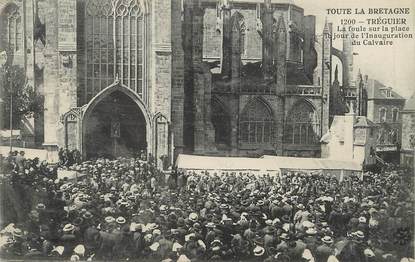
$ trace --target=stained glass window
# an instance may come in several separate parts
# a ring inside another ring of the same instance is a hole
[[[272,113],[269,107],[262,101],[258,99],[255,99],[248,104],[244,110],[241,116],[240,121],[240,141],[243,143],[256,144],[267,143],[271,143],[273,140],[273,120]]]
[[[316,144],[319,142],[320,132],[320,126],[318,120],[317,115],[311,105],[304,101],[300,101],[293,106],[287,117],[284,129],[284,142],[287,144]]]
[[[85,98],[87,102],[100,91],[111,84],[117,76],[121,83],[134,90],[141,96],[143,95],[143,54],[145,27],[143,11],[142,7],[139,1],[135,0],[87,0],[85,10],[85,61],[86,65],[85,76]]]

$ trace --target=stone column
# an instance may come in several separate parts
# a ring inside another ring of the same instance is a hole
[[[332,60],[331,56],[332,38],[332,24],[326,21],[323,32],[322,47],[322,97],[323,95],[322,108],[321,121],[322,129],[321,127],[322,134],[326,134],[329,129],[329,113],[331,78],[331,74]]]
[[[310,80],[313,80],[313,75],[315,67],[316,69],[317,63],[317,55],[314,49],[315,45],[315,26],[316,20],[315,16],[310,15],[304,17],[304,21],[303,24],[305,29],[304,36],[303,56],[303,60],[304,70],[307,76]]]
[[[205,147],[204,148],[205,124],[205,85],[206,81],[203,72],[202,55],[203,57],[203,19],[204,11],[199,1],[194,1],[193,9],[192,38],[192,62],[193,66],[192,70],[193,74],[193,114],[194,136],[194,152],[203,152]]]
[[[344,87],[352,87],[356,84],[354,84],[353,73],[353,51],[352,40],[350,34],[347,34],[347,38],[343,38],[343,52],[344,56],[343,73],[343,81],[342,83]]]
[[[284,93],[286,82],[286,59],[287,41],[287,37],[285,23],[282,14],[278,19],[276,31],[274,41],[274,58],[273,56],[275,68],[276,92],[278,94]]]
[[[283,16],[281,15],[278,19],[274,36],[274,48],[273,52],[274,68],[275,68],[274,75],[274,82],[276,90],[277,98],[277,109],[275,113],[275,123],[274,130],[276,131],[274,137],[275,137],[276,153],[281,156],[283,152],[283,140],[285,113],[285,102],[282,96],[285,92],[286,80],[286,65],[287,43],[287,35],[285,23]]]
[[[192,41],[193,37],[192,33],[193,23],[193,5],[192,0],[184,0],[183,20],[183,24],[182,39],[183,50],[186,50],[183,55],[184,65],[184,86],[183,125],[183,140],[184,148],[185,152],[192,152],[194,145],[193,107],[193,74]]]
[[[231,10],[229,2],[225,0],[226,1],[223,1],[221,9],[223,22],[222,37],[222,56],[221,71],[223,76],[229,78],[231,77],[232,69],[232,27],[231,14]]]
[[[57,154],[58,150],[57,124],[59,120],[59,92],[58,88],[59,82],[58,72],[59,74],[58,41],[58,2],[53,0],[47,0],[47,5],[42,5],[43,10],[38,10],[45,13],[46,37],[46,43],[44,51],[45,60],[44,67],[44,94],[45,98],[44,105],[45,109],[44,116],[44,147],[48,153],[47,157],[49,162],[57,162],[58,158]]]
[[[231,36],[231,42],[230,40],[231,48],[231,76],[232,80],[237,80],[240,78],[241,74],[241,37],[242,37],[241,33],[241,29],[239,17],[235,15],[234,15],[231,22],[231,29],[232,27]],[[233,85],[232,89],[236,91],[239,90],[239,85],[237,86],[234,85],[240,81],[232,81],[232,85]]]
[[[184,128],[184,56],[182,35],[183,29],[181,18],[183,10],[182,9],[182,0],[172,0],[171,18],[172,20],[171,24],[172,50],[174,56],[172,56],[172,89],[171,106],[172,110],[171,114],[172,122],[172,131],[175,136],[171,136],[174,147],[174,155],[176,156],[184,150],[183,136]]]
[[[153,18],[152,44],[153,48],[152,60],[154,65],[152,89],[151,107],[153,115],[160,114],[165,117],[165,121],[158,121],[157,119],[153,120],[159,122],[153,124],[153,129],[158,128],[157,132],[154,135],[153,148],[154,156],[157,160],[157,164],[160,168],[162,165],[161,156],[165,156],[170,157],[169,143],[168,139],[170,130],[167,122],[171,122],[171,111],[172,73],[172,50],[171,41],[172,43],[171,28],[168,26],[171,22],[171,1],[156,0],[152,2],[152,11],[151,15]]]
[[[262,11],[262,25],[263,23],[262,32],[262,64],[264,79],[267,80],[272,78],[272,69],[273,65],[272,64],[273,56],[272,52],[273,44],[273,35],[272,31],[273,23],[273,11],[271,7],[271,0],[265,0],[264,7]]]

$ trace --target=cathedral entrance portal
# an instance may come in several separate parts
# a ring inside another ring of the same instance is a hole
[[[126,157],[132,157],[142,150],[147,150],[147,125],[145,117],[141,109],[133,99],[123,91],[116,90],[105,95],[90,108],[88,110],[84,116],[83,123],[83,128],[84,156],[88,159],[99,157],[107,157],[112,158],[121,156]]]

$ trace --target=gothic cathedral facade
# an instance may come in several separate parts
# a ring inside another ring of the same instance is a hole
[[[328,131],[330,116],[334,113],[332,98],[338,83],[332,90],[332,57],[337,56],[342,62],[342,92],[347,89],[356,96],[358,91],[352,79],[353,56],[350,42],[345,39],[342,51],[332,47],[331,24],[326,22],[322,32],[316,32],[316,17],[311,15],[305,16],[303,9],[290,1],[264,0],[29,0],[10,0],[1,6],[1,51],[7,50],[8,63],[21,65],[25,69],[27,81],[46,98],[44,115],[35,121],[34,132],[50,154],[51,161],[59,148],[79,149],[85,159],[102,156],[128,156],[144,150],[159,159],[166,157],[172,161],[180,153],[231,156],[256,156],[267,154],[294,156],[320,156],[320,137]]]

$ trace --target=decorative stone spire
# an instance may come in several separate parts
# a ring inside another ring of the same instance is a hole
[[[336,65],[334,75],[334,83],[338,83],[339,82],[338,79],[338,65]]]
[[[278,18],[276,31],[274,34],[274,46],[273,55],[275,71],[275,77],[276,83],[277,93],[283,93],[286,85],[286,62],[287,40],[287,34],[284,19],[282,15]]]

